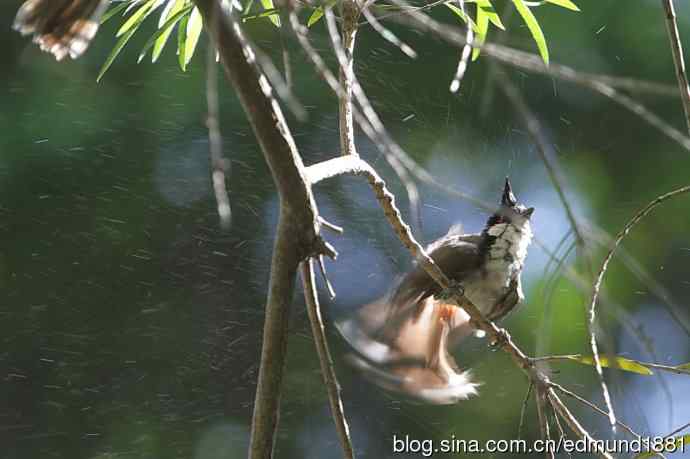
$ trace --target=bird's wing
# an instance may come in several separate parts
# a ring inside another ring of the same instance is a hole
[[[68,55],[73,59],[78,57],[85,51],[98,29],[101,16],[109,4],[108,0],[26,0],[17,13],[13,27],[24,35],[33,33],[35,41],[43,50],[52,53],[58,61]]]
[[[369,379],[381,387],[398,392],[413,400],[435,404],[451,404],[476,394],[477,383],[472,382],[469,373],[460,371],[454,359],[448,350],[449,340],[462,330],[470,334],[469,318],[463,310],[453,305],[444,304],[430,297],[420,301],[418,315],[410,317],[393,330],[387,328],[383,337],[375,338],[364,331],[361,319],[353,319],[339,324],[339,329],[356,353],[349,355],[349,360]],[[368,312],[382,307],[381,303],[373,303],[363,308]]]
[[[452,279],[461,283],[469,273],[474,272],[478,267],[481,261],[479,245],[474,239],[474,235],[463,235],[443,238],[433,243],[427,248],[427,252],[443,272]],[[430,296],[438,294],[441,290],[437,283],[429,276],[418,262],[413,269],[403,276],[393,294],[390,304],[394,309],[388,314],[395,314],[406,308],[411,304]]]
[[[356,317],[338,324],[340,332],[356,352],[350,359],[367,377],[386,389],[395,390],[417,400],[429,403],[440,404],[454,403],[475,393],[477,385],[470,380],[469,373],[460,371],[448,348],[473,332],[468,314],[458,306],[436,299],[433,295],[439,291],[434,282],[418,264],[412,271],[403,276],[393,294],[361,308]],[[468,236],[447,236],[429,246],[429,254],[447,275],[460,282],[470,272],[476,269],[479,259],[477,239],[463,239]]]

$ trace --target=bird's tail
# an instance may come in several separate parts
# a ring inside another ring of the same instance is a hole
[[[41,49],[54,55],[57,60],[61,60],[68,55],[74,59],[80,56],[87,48],[98,29],[101,16],[107,7],[108,0],[26,0],[20,8],[16,16],[13,27],[24,35],[30,34],[34,35],[33,41],[39,45]]]
[[[387,308],[384,300],[365,306],[356,317],[338,323],[338,329],[354,351],[348,359],[364,376],[384,389],[397,392],[415,401],[434,404],[452,404],[476,394],[479,384],[472,380],[470,372],[460,370],[448,348],[472,332],[467,313],[456,306],[442,303],[430,296],[416,305],[417,311],[401,323],[385,320]]]

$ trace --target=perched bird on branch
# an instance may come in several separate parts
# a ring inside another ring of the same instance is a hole
[[[33,34],[33,41],[39,45],[42,50],[53,54],[58,61],[69,55],[73,59],[78,58],[88,47],[90,42],[98,30],[100,19],[108,4],[108,0],[26,0],[20,8],[15,19],[13,27],[24,35]]]
[[[414,269],[403,276],[392,291],[383,298],[362,308],[355,317],[338,324],[339,330],[357,353],[350,356],[353,363],[370,379],[383,388],[401,393],[414,400],[437,404],[451,404],[477,393],[478,384],[472,381],[469,371],[460,371],[449,351],[468,335],[479,334],[462,306],[454,304],[449,300],[449,292],[444,292],[421,266],[417,265]],[[446,275],[452,279],[470,301],[489,319],[495,321],[503,318],[518,305],[523,298],[520,275],[532,236],[530,221],[534,209],[518,204],[507,177],[497,212],[490,216],[483,231],[477,234],[463,234],[455,226],[444,236],[429,245],[426,251]]]

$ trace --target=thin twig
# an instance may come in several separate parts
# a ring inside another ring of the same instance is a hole
[[[326,228],[333,232],[338,234],[342,234],[344,233],[344,229],[343,228],[332,223],[327,220],[321,216],[319,216],[319,222]]]
[[[368,3],[365,6],[363,0],[358,0],[362,12],[367,21],[378,34],[383,38],[398,48],[402,52],[409,57],[413,59],[417,57],[417,52],[403,41],[399,39],[396,35],[382,24],[370,10]]]
[[[520,417],[517,436],[518,439],[522,438],[522,432],[526,410],[529,401],[534,385],[533,381],[530,380],[530,383],[522,404],[521,408]]]
[[[323,255],[319,255],[318,259],[318,263],[321,274],[328,291],[329,295],[332,300],[336,298],[336,294],[334,289],[327,275]]]
[[[608,418],[608,413],[597,406],[593,403],[586,399],[558,384],[553,382],[549,382],[550,386],[554,388],[585,405],[592,409],[594,411]],[[640,438],[640,434],[639,434],[634,431],[627,425],[621,421],[617,419],[617,425],[621,427],[629,433],[635,437]]]
[[[461,56],[453,79],[451,82],[449,89],[451,93],[456,93],[460,88],[461,83],[467,69],[474,40],[474,35],[470,17],[467,13],[465,7],[465,0],[456,0],[461,11],[466,19],[466,42],[462,49]]]
[[[485,43],[475,46],[480,48],[485,56],[498,60],[506,64],[532,72],[548,75],[589,88],[609,98],[638,116],[652,126],[690,152],[690,138],[669,124],[642,104],[621,92],[601,79],[591,79],[589,75],[582,74],[567,66],[550,63],[548,67],[544,65],[539,56],[492,43]],[[438,22],[426,15],[410,10],[408,14],[396,17],[396,21],[416,27],[418,30],[430,32],[436,36],[461,49],[466,45],[466,39],[453,28]],[[407,5],[403,0],[390,0],[395,4],[403,6]]]
[[[559,443],[566,439],[567,436],[561,423],[560,418],[557,413],[556,414],[554,410],[554,419],[557,427],[559,431]],[[570,450],[566,450],[567,453],[570,458],[572,458],[572,454]]]
[[[342,93],[339,97],[339,127],[341,151],[341,155],[358,154],[355,141],[352,98],[354,82],[354,50],[358,24],[359,8],[353,0],[345,0],[341,3],[342,25],[342,37],[334,37],[331,31],[332,40],[340,44],[342,51],[340,62],[339,83]]]
[[[662,0],[662,4],[664,8],[666,17],[666,23],[675,69],[687,126],[690,132],[690,88],[686,71],[681,41],[677,23],[676,15],[674,7],[673,0]]]
[[[335,372],[324,329],[318,297],[315,285],[315,279],[312,258],[301,263],[301,274],[304,293],[309,318],[324,381],[327,391],[332,416],[335,422],[336,428],[340,441],[344,457],[348,459],[354,459],[354,452],[340,394],[340,389]]]
[[[379,149],[384,153],[384,157],[398,176],[406,190],[410,204],[411,219],[417,228],[421,230],[421,216],[419,194],[416,184],[409,176],[408,172],[399,159],[400,155],[398,152],[402,150],[391,138],[370,102],[356,76],[351,68],[352,62],[348,60],[347,51],[344,47],[339,35],[334,15],[331,7],[325,6],[324,11],[327,27],[333,49],[341,69],[350,67],[348,75],[351,79],[352,93],[362,109],[364,115],[373,129],[374,141]]]
[[[547,409],[548,410],[547,397],[545,392],[546,388],[540,385],[536,387],[535,403],[536,401],[538,420],[542,438],[545,442],[546,445],[551,445],[550,425],[549,424]],[[547,458],[554,459],[555,455],[553,448],[547,447],[545,454]]]
[[[216,59],[216,49],[213,45],[208,47],[207,54],[206,71],[207,75],[206,88],[207,108],[208,112],[206,122],[208,130],[212,172],[211,176],[221,229],[230,229],[232,221],[232,212],[226,185],[226,178],[229,162],[223,157],[222,146],[222,137],[220,132],[218,94],[218,83]],[[214,19],[217,20],[217,13],[214,13]]]
[[[612,459],[612,456],[601,448],[601,444],[595,440],[593,438],[589,432],[583,427],[558,396],[552,387],[546,389],[548,398],[557,414],[561,416],[563,420],[567,423],[573,432],[581,439],[587,443],[588,447],[592,447],[593,451],[600,456],[607,459]]]
[[[588,325],[592,331],[590,335],[590,347],[592,351],[596,369],[602,383],[602,391],[609,415],[609,419],[612,426],[615,426],[616,420],[607,386],[603,381],[603,371],[596,338],[596,333],[593,332],[596,324],[596,305],[604,275],[613,256],[617,248],[632,228],[657,206],[667,200],[675,196],[685,193],[690,192],[690,186],[686,186],[660,196],[655,199],[637,213],[624,227],[618,234],[615,239],[612,247],[606,256],[596,277],[590,302],[588,309]]]
[[[687,428],[690,427],[690,422],[676,429],[668,434],[667,437],[670,437],[675,435],[681,432]]]

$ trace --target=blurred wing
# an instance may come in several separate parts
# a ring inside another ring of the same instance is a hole
[[[68,55],[74,59],[80,56],[87,48],[98,29],[101,16],[108,4],[108,0],[26,0],[20,8],[15,19],[13,27],[24,35],[31,34],[35,35],[33,41],[39,45],[42,50],[53,54],[58,61]]]
[[[466,398],[476,393],[477,384],[473,383],[468,372],[461,372],[448,349],[473,332],[468,315],[462,308],[438,300],[433,296],[441,290],[421,266],[416,265],[412,271],[404,275],[391,295],[361,308],[354,318],[337,324],[340,332],[357,354],[348,358],[366,377],[385,389],[396,391],[418,401],[437,404],[450,404]],[[447,275],[460,282],[468,275],[476,270],[480,261],[478,235],[449,234],[428,246],[427,252]]]
[[[343,322],[338,326],[343,336],[357,353],[349,356],[349,361],[353,364],[370,380],[385,389],[395,391],[417,401],[436,404],[451,404],[475,394],[477,385],[471,381],[469,372],[461,372],[448,350],[449,340],[455,340],[472,332],[467,314],[461,308],[439,302],[431,298],[425,298],[419,305],[419,313],[411,316],[394,331],[387,329],[383,339],[374,338],[366,332],[366,323],[361,323],[361,317]],[[364,307],[367,313],[375,309],[381,309],[381,303],[373,303]]]

